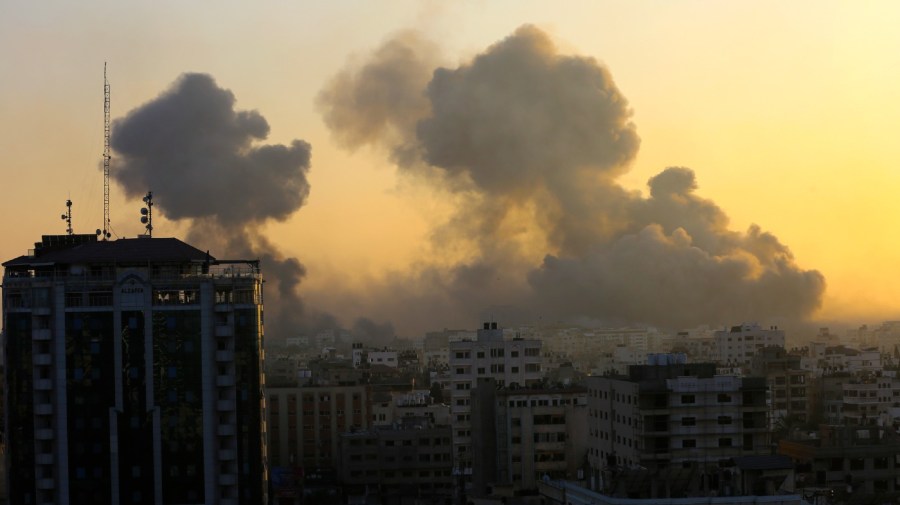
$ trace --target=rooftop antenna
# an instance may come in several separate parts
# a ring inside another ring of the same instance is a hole
[[[66,204],[67,209],[65,213],[60,216],[62,220],[66,221],[67,225],[66,231],[67,235],[73,235],[72,220],[72,203],[71,199],[67,199]]]
[[[152,191],[148,191],[148,193],[144,196],[142,200],[146,205],[146,207],[142,207],[140,212],[141,214],[141,223],[145,224],[146,234],[152,238],[152,232],[153,228],[152,223],[152,208],[153,204],[152,199]]]
[[[107,77],[107,65],[104,61],[104,141],[103,164],[104,190],[104,210],[102,236],[102,240],[106,241],[111,237],[110,226],[110,212],[109,205],[110,201],[109,192],[110,159],[111,159],[110,148],[110,86]],[[97,229],[97,234],[101,235],[101,230]]]

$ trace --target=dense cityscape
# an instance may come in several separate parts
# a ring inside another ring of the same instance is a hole
[[[91,235],[44,235],[29,254],[3,263],[6,494],[10,503],[214,503],[227,504],[608,503],[613,504],[690,503],[886,503],[897,499],[900,445],[900,323],[889,322],[836,335],[824,327],[800,348],[778,327],[745,322],[719,329],[701,328],[671,333],[649,328],[583,328],[563,324],[507,328],[492,320],[474,329],[445,329],[375,347],[340,329],[294,336],[264,346],[262,273],[258,261],[217,259],[177,239],[144,237],[106,241]]]
[[[900,4],[886,1],[794,3],[687,0],[677,2],[572,0],[247,2],[48,0],[4,4],[0,18],[0,217],[0,504],[23,505],[763,505],[879,505],[900,502],[900,327],[898,301],[900,203],[898,66]]]

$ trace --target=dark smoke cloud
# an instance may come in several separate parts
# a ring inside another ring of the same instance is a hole
[[[414,158],[415,145],[408,142],[418,120],[428,112],[430,105],[423,92],[439,59],[438,47],[415,32],[409,31],[397,34],[375,51],[363,65],[351,65],[333,78],[328,87],[323,90],[318,98],[318,103],[323,112],[324,121],[334,133],[336,140],[345,147],[353,149],[365,145],[381,145],[387,142],[392,150],[392,157],[400,163],[410,163]]]
[[[434,232],[432,248],[439,257],[444,244],[470,243],[474,252],[452,266],[419,265],[413,275],[393,275],[380,288],[391,296],[370,295],[379,311],[395,318],[406,312],[437,327],[450,316],[472,316],[488,305],[500,303],[521,306],[534,318],[587,318],[614,323],[642,323],[676,327],[734,322],[744,319],[802,318],[818,308],[826,285],[820,272],[798,268],[788,248],[775,237],[754,226],[744,233],[728,230],[728,218],[717,205],[694,194],[697,184],[691,169],[670,167],[649,180],[650,197],[626,190],[616,181],[634,159],[640,143],[629,106],[607,70],[594,59],[560,54],[548,36],[536,27],[526,26],[455,69],[429,67],[429,59],[409,56],[432,52],[409,47],[420,40],[407,34],[383,44],[366,63],[352,65],[337,76],[319,96],[319,107],[337,139],[350,148],[376,144],[387,148],[404,173],[424,175],[423,180],[440,186],[460,200],[456,215]],[[403,90],[403,98],[391,95],[384,90]]]
[[[129,197],[138,197],[152,189],[157,210],[172,220],[190,220],[188,242],[211,250],[215,256],[239,259],[260,259],[267,282],[267,331],[271,337],[289,335],[304,327],[303,308],[297,289],[305,274],[305,267],[295,258],[287,257],[256,231],[267,219],[284,220],[304,204],[310,189],[307,177],[310,164],[310,145],[302,140],[295,140],[289,145],[255,145],[267,137],[269,130],[267,121],[257,111],[236,111],[233,93],[217,85],[211,76],[202,74],[184,74],[166,91],[112,123],[111,144],[116,153],[113,175]]]
[[[385,345],[390,344],[396,335],[395,329],[390,322],[378,323],[366,317],[359,317],[354,323],[352,329],[353,338],[367,342],[373,345]]]

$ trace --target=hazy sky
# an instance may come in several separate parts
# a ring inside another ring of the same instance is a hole
[[[462,68],[528,23],[550,37],[559,55],[596,59],[626,101],[641,146],[616,171],[615,186],[649,197],[648,180],[670,166],[689,167],[695,175],[696,195],[712,202],[730,219],[726,229],[743,234],[754,223],[790,249],[798,270],[821,272],[828,286],[814,319],[875,321],[900,316],[900,261],[900,143],[893,138],[900,129],[900,6],[895,2],[565,2],[523,1],[433,2],[390,0],[375,2],[146,2],[3,2],[0,6],[0,225],[0,258],[10,259],[24,253],[41,234],[64,233],[65,200],[72,198],[75,232],[91,232],[102,225],[102,72],[108,61],[114,119],[163,94],[184,73],[210,74],[217,86],[233,93],[236,111],[256,110],[269,124],[268,136],[258,143],[290,145],[296,138],[311,144],[308,200],[285,220],[247,220],[287,257],[297,257],[307,270],[299,291],[308,306],[334,315],[347,326],[360,316],[393,323],[400,331],[419,331],[424,323],[405,323],[402,310],[367,300],[366,295],[388,298],[410,278],[421,284],[430,268],[444,267],[469,253],[435,254],[448,221],[456,219],[467,193],[437,187],[399,164],[384,141],[349,146],[323,119],[322,93],[341,72],[363,66],[386,41],[412,30],[434,47],[436,62],[448,69]],[[112,228],[119,237],[140,234],[139,201],[126,200],[122,186],[112,186]],[[545,254],[564,258],[565,246],[539,248],[532,240],[518,258],[538,269]],[[155,221],[155,235],[188,238],[189,223]],[[435,321],[434,327],[478,325],[477,312],[458,317]],[[523,276],[512,285],[541,287],[541,278]],[[486,304],[507,305],[499,289]],[[407,305],[411,320],[418,308]],[[401,302],[415,295],[397,294]]]

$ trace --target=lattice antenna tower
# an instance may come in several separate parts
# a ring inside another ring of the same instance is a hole
[[[111,158],[110,143],[110,86],[107,77],[107,65],[104,61],[104,141],[103,164],[104,200],[104,212],[103,221],[102,240],[108,240],[111,235],[110,229],[111,225],[110,216],[110,185],[109,181],[110,175],[110,162]]]

